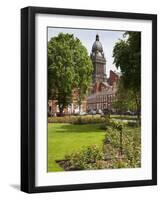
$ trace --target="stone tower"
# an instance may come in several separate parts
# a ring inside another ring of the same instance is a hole
[[[96,38],[96,39],[94,43],[93,44],[92,48],[91,57],[94,69],[93,74],[93,83],[100,82],[98,83],[102,82],[106,82],[107,81],[106,72],[106,60],[104,54],[102,45],[100,41],[99,40],[99,36],[97,33]]]

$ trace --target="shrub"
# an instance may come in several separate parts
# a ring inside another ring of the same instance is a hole
[[[132,127],[138,127],[139,125],[140,124],[136,121],[128,121],[127,124],[127,126]]]
[[[67,155],[66,154],[65,159],[69,160],[69,163],[72,169],[76,170],[81,169],[92,169],[96,168],[96,163],[99,161],[104,159],[102,150],[98,147],[96,145],[92,145],[84,148],[79,152],[72,153],[71,155]]]
[[[49,117],[48,120],[49,123],[65,123],[80,124],[87,124],[102,123],[106,120],[105,119],[99,116],[65,116],[63,117]]]
[[[104,119],[99,116],[80,116],[82,117],[78,116],[77,116],[75,121],[73,121],[73,124],[88,124],[103,123],[104,121]]]
[[[129,130],[126,126],[122,131],[122,148],[120,145],[120,138],[119,129],[115,129],[114,127],[108,127],[107,132],[103,141],[103,152],[105,156],[105,158],[111,159],[111,167],[113,168],[130,167],[128,168],[136,167],[140,167],[141,165],[141,137],[140,132],[136,131],[137,129],[136,127],[135,130]],[[122,149],[122,155],[120,155],[120,146]]]
[[[101,124],[99,128],[102,130],[106,130],[105,131],[107,130],[107,125],[105,124]]]
[[[127,116],[123,115],[119,116],[121,115],[113,115],[110,117],[114,119],[125,120],[137,120],[137,116],[128,116],[126,115]]]

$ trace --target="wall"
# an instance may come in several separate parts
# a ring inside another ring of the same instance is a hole
[[[65,7],[67,8],[108,10],[115,11],[135,12],[152,13],[158,13],[158,21],[160,21],[161,15],[161,7],[159,4],[160,0],[154,0],[144,1],[136,0],[132,1],[128,0],[119,0],[121,1],[114,0],[110,1],[106,0],[95,1],[85,0],[78,1],[74,0],[56,0],[52,1],[48,0],[5,0],[1,1],[0,12],[0,21],[1,25],[0,36],[0,70],[0,90],[1,94],[0,103],[0,135],[1,133],[0,143],[0,199],[18,199],[16,200],[25,199],[23,200],[38,199],[55,199],[60,200],[64,199],[68,200],[83,199],[122,199],[126,200],[145,199],[160,199],[161,191],[160,181],[161,175],[158,171],[159,185],[154,187],[145,187],[114,189],[98,190],[74,192],[53,193],[43,194],[33,194],[29,195],[18,191],[20,175],[19,177],[20,165],[20,8],[30,5],[35,6]],[[160,144],[160,134],[161,126],[159,123],[158,140]],[[158,102],[161,102],[161,94],[158,89]],[[158,104],[159,122],[161,118],[160,112],[161,108]],[[158,30],[158,35],[161,35],[161,28],[159,25]],[[158,152],[161,153],[161,145],[158,145]],[[158,168],[161,168],[161,160],[159,159],[159,163]],[[160,38],[158,38],[158,44],[161,44]],[[161,75],[161,71],[158,66],[159,75]],[[159,80],[157,85],[161,85],[161,80]],[[161,52],[161,46],[159,46],[158,51]],[[158,65],[159,67],[160,58],[158,58]]]

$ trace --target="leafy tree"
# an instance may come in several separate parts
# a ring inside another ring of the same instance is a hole
[[[80,112],[82,101],[87,93],[89,86],[92,80],[92,79],[91,75],[93,70],[93,66],[91,60],[87,55],[88,55],[88,53],[85,47],[79,42],[78,45],[77,52],[76,50],[75,56],[74,58],[77,63],[75,70],[76,74],[75,81],[76,79],[76,88],[78,89],[78,93],[77,100],[79,107],[79,112]]]
[[[141,33],[139,32],[127,32],[124,34],[125,38],[126,39],[120,40],[116,43],[114,48],[113,50],[114,64],[115,62],[117,68],[119,68],[120,67],[122,75],[123,85],[125,89],[129,89],[133,94],[137,107],[138,114],[138,118],[140,117],[139,115],[141,107]]]
[[[133,110],[133,111],[137,109],[137,107],[134,94],[132,90],[128,88],[129,89],[126,89],[124,88],[122,79],[120,79],[118,86],[118,90],[116,94],[116,99],[113,103],[113,107],[119,111],[123,112],[121,111]]]
[[[74,38],[72,34],[59,33],[59,35],[50,39],[48,43],[48,98],[57,100],[58,107],[61,115],[62,115],[64,108],[71,104],[72,100],[72,91],[75,87],[79,89],[80,103],[81,104],[82,99],[87,90],[91,80],[91,76],[93,68],[89,57],[86,48],[82,44],[78,38]],[[88,74],[88,79],[87,77]]]

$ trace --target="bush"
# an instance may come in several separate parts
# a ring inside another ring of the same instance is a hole
[[[120,138],[119,129],[115,129],[114,127],[108,127],[107,132],[103,141],[103,152],[105,156],[105,158],[111,158],[111,167],[114,168],[128,167],[131,168],[140,167],[141,165],[141,138],[140,131],[138,131],[138,128],[133,129],[129,129],[126,127],[123,128],[122,133],[122,155],[120,155]]]
[[[63,117],[49,117],[48,120],[49,123],[65,123],[80,124],[87,124],[102,123],[106,120],[105,119],[99,116],[65,116]]]
[[[123,115],[119,116],[121,115],[111,115],[111,118],[115,119],[124,120],[137,120],[137,116],[128,116],[126,115],[127,116]]]
[[[105,131],[107,130],[107,125],[105,124],[101,124],[99,128],[102,130],[106,130]]]
[[[88,124],[103,123],[104,121],[104,119],[99,116],[98,117],[94,116],[96,117],[88,116],[84,116],[80,117],[76,117],[78,118],[72,123],[75,124]]]
[[[69,160],[68,163],[69,164],[71,169],[75,170],[92,169],[96,168],[96,163],[104,159],[102,150],[98,147],[96,145],[92,145],[84,148],[79,152],[73,153],[71,155],[67,155],[66,154],[65,159]]]
[[[71,123],[74,119],[74,117],[65,116],[63,117],[57,117],[53,116],[55,117],[48,117],[48,123]]]
[[[138,127],[139,125],[140,124],[136,121],[128,121],[127,124],[127,126],[132,127]]]

